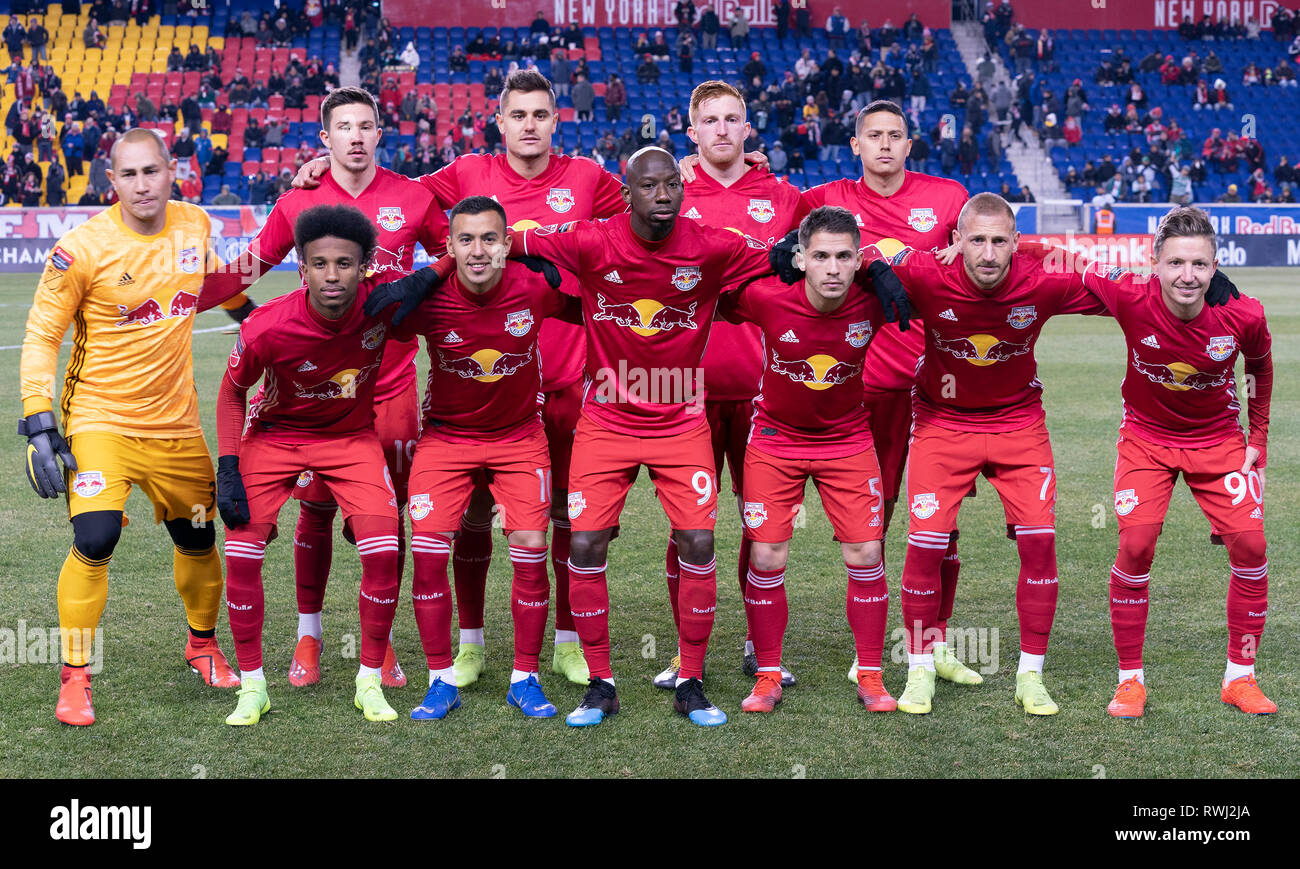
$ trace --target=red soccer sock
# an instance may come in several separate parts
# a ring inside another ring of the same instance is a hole
[[[877,670],[881,669],[886,624],[889,612],[889,597],[883,562],[871,566],[846,564],[848,579],[846,606],[847,618],[854,636],[856,651],[860,669]]]
[[[905,562],[900,582],[900,600],[909,654],[930,654],[937,637],[937,620],[941,583],[940,574],[942,560],[949,544],[949,533],[917,531],[909,534]]]
[[[1149,573],[1161,524],[1131,526],[1120,530],[1117,557],[1111,572],[1109,585],[1111,622],[1119,669],[1133,670],[1142,668],[1144,640],[1149,611]]]
[[[749,633],[754,643],[758,666],[763,669],[779,668],[781,662],[783,639],[788,623],[789,610],[785,586],[785,568],[764,572],[751,566],[748,572],[748,581],[744,596]]]
[[[514,669],[528,673],[536,672],[548,617],[549,585],[546,569],[547,551],[545,547],[533,548],[511,545],[509,549],[513,570],[511,609],[514,626],[515,650]]]
[[[1054,526],[1016,525],[1015,529],[1017,546],[1021,564],[1017,586],[1016,603],[1020,627],[1020,646],[1022,652],[1035,655],[1045,655],[1056,608],[1058,589],[1058,581]]]
[[[442,670],[452,666],[451,639],[452,602],[448,571],[451,550],[450,543],[443,537],[415,532],[412,536],[411,544],[414,566],[412,593],[414,613],[429,670]]]
[[[679,643],[681,658],[679,678],[701,678],[708,643],[715,617],[717,596],[716,581],[716,560],[712,559],[705,565],[693,565],[679,559],[680,581],[678,593],[680,614]]]
[[[1231,571],[1227,596],[1228,658],[1234,664],[1253,665],[1266,618],[1268,582],[1265,538],[1262,532],[1250,531],[1222,535],[1228,550]]]
[[[555,580],[554,596],[555,624],[556,631],[576,631],[570,606],[569,595],[569,575],[568,560],[570,552],[571,532],[570,522],[563,520],[553,520],[553,540],[551,550],[551,557]]]
[[[241,671],[249,672],[262,667],[262,633],[264,618],[264,597],[261,571],[266,543],[262,537],[237,529],[228,530],[224,547],[226,563],[226,594],[228,611],[238,664]]]
[[[370,517],[353,517],[353,526],[357,535],[357,547],[362,567],[359,597],[359,611],[362,636],[360,662],[365,667],[377,668],[382,667],[388,645],[400,587],[400,577],[398,573],[398,537],[395,524],[385,521],[375,521]]]
[[[472,523],[462,516],[459,535],[455,541],[452,558],[458,622],[461,629],[478,629],[484,627],[484,619],[486,584],[492,550],[492,528],[490,523],[481,525]]]
[[[957,550],[957,532],[954,530],[940,567],[940,597],[939,608],[936,626],[941,636],[946,634],[947,624],[952,615],[955,599],[955,594],[961,562]]]
[[[294,570],[298,609],[299,613],[316,613],[321,612],[332,559],[333,531],[332,526],[337,509],[333,504],[325,509],[303,502],[300,507],[300,512],[294,535]]]
[[[744,534],[743,527],[739,550],[738,565],[738,576],[742,602],[745,602],[747,592],[747,586],[749,574],[750,548],[752,541]],[[746,637],[747,642],[752,639],[751,633],[748,626],[749,604],[745,603],[746,621],[747,626]]]
[[[676,628],[680,631],[680,619],[678,595],[679,591],[679,562],[676,542],[670,533],[665,558],[665,573],[673,619]]]
[[[597,567],[579,567],[570,563],[570,599],[574,621],[579,635],[590,674],[594,678],[612,679],[608,621],[609,597],[604,565]]]

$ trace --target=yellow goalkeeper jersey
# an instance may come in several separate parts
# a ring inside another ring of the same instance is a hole
[[[20,368],[23,415],[51,409],[58,349],[70,325],[74,328],[73,346],[64,377],[60,408],[65,436],[90,431],[109,431],[139,437],[175,438],[201,435],[191,350],[193,322],[204,274],[217,263],[210,251],[210,219],[197,205],[170,201],[164,229],[155,236],[142,236],[123,224],[120,204],[115,204],[64,235],[53,248],[40,279],[26,327]]]

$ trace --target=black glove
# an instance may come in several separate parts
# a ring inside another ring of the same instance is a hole
[[[227,309],[226,312],[229,317],[237,323],[241,323],[259,306],[249,297],[245,304],[235,309]]]
[[[69,471],[77,472],[77,464],[66,441],[60,434],[52,410],[33,414],[19,421],[17,434],[28,437],[25,466],[29,482],[40,497],[49,499],[66,492],[66,486],[56,456]]]
[[[896,274],[888,264],[881,260],[875,260],[868,265],[866,272],[872,283],[873,288],[883,308],[886,322],[897,322],[900,331],[909,330],[910,306],[905,289]]]
[[[366,316],[376,316],[384,309],[394,304],[401,303],[390,321],[395,327],[419,306],[443,280],[433,267],[424,267],[400,279],[376,286],[366,299],[362,309]]]
[[[534,272],[541,273],[552,289],[559,289],[562,282],[560,271],[550,260],[529,256],[512,257],[513,260]]]
[[[217,505],[224,524],[228,529],[240,527],[250,521],[247,496],[239,469],[239,457],[234,455],[225,455],[218,458],[216,478],[217,486]]]
[[[798,230],[792,230],[769,251],[769,264],[781,281],[788,284],[792,284],[804,278],[803,272],[795,264],[795,252],[798,245]]]
[[[1225,274],[1221,269],[1216,269],[1213,275],[1208,289],[1205,296],[1205,303],[1211,307],[1225,305],[1232,299],[1240,299],[1240,293],[1236,286]]]

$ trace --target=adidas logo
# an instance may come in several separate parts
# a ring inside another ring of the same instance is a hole
[[[951,308],[949,308],[942,312],[939,316],[940,318],[956,322],[958,318],[956,316]]]
[[[442,343],[447,344],[460,343],[463,341],[458,334],[453,330],[447,334]]]
[[[790,329],[780,336],[779,340],[782,342],[793,343],[797,343],[799,339],[795,335],[794,331]]]
[[[117,284],[117,286],[126,286],[134,283],[133,277],[128,272],[124,272]]]
[[[1262,511],[1260,507],[1256,506],[1251,513],[1249,518],[1254,519],[1262,519]]]
[[[702,219],[702,216],[694,206],[687,211],[684,216],[688,218],[695,219]]]
[[[307,359],[297,368],[297,372],[309,372],[317,369],[317,366]]]
[[[1159,349],[1160,345],[1155,335],[1153,334],[1148,336],[1141,341],[1142,344],[1153,348]]]
[[[616,270],[614,270],[604,276],[605,280],[613,283],[620,284],[624,283]]]

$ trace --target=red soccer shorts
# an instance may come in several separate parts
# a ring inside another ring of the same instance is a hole
[[[766,543],[779,543],[791,539],[794,519],[802,502],[807,478],[812,477],[837,540],[846,543],[859,543],[881,539],[883,530],[880,471],[874,450],[869,448],[854,455],[833,459],[793,459],[777,457],[761,451],[750,445],[746,455],[744,500],[742,512],[748,535],[754,540]]]
[[[311,469],[314,479],[323,482],[329,501],[339,503],[345,516],[377,516],[396,519],[396,499],[379,441],[373,430],[360,433],[307,444],[285,444],[257,435],[245,437],[240,447],[240,470],[247,496],[252,524],[275,526],[280,509],[289,497],[301,473]]]
[[[642,465],[647,467],[658,497],[673,530],[714,529],[717,511],[716,479],[708,425],[703,424],[685,433],[661,437],[641,437],[617,433],[604,428],[583,415],[578,423],[574,444],[574,455],[569,478],[568,513],[573,532],[602,530],[616,526],[628,493]]]
[[[546,530],[550,521],[551,479],[545,435],[540,427],[531,434],[516,441],[451,442],[440,439],[429,430],[421,437],[415,453],[410,480],[410,495],[407,507],[414,533],[451,534],[460,528],[461,517],[477,484],[486,480],[505,534],[520,530]]]
[[[724,456],[730,473],[733,494],[739,495],[743,490],[743,470],[746,463],[746,454],[753,413],[752,400],[729,400],[719,401],[705,400],[706,416],[710,429],[715,468],[718,473],[722,471]]]
[[[908,442],[912,421],[912,397],[910,391],[896,390],[874,392],[867,389],[864,396],[864,403],[869,413],[869,424],[880,469],[882,495],[886,501],[897,499],[901,489],[908,452]]]
[[[420,417],[418,389],[413,379],[408,389],[388,399],[375,403],[375,429],[382,447],[399,505],[406,503],[411,464],[415,446],[420,434]],[[332,503],[333,499],[325,486],[310,471],[303,474],[294,489],[294,497],[300,500],[322,503]]]
[[[1219,535],[1247,531],[1263,531],[1262,484],[1254,467],[1247,476],[1240,473],[1245,457],[1245,442],[1241,437],[1231,438],[1215,446],[1200,448],[1179,448],[1156,445],[1124,430],[1117,443],[1118,454],[1114,482],[1114,503],[1120,529],[1147,524],[1162,524],[1168,508],[1174,484],[1181,473],[1210,524],[1212,534]]]
[[[570,469],[575,431],[580,414],[582,403],[583,384],[580,380],[558,390],[545,393],[545,401],[543,409],[543,419],[548,446],[550,467],[553,480],[562,486],[567,485]]]
[[[1026,428],[1008,432],[955,431],[931,424],[917,423],[909,443],[907,487],[911,517],[909,531],[951,532],[955,527],[962,498],[968,494],[977,477],[982,474],[991,482],[1001,497],[1007,524],[1054,526],[1056,493],[1053,456],[1045,422],[1041,421]]]

